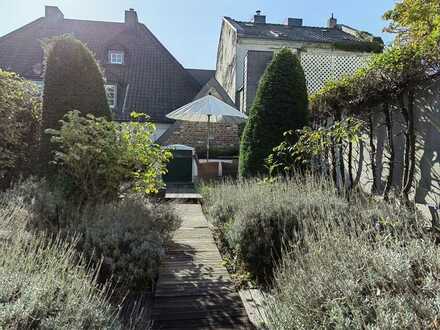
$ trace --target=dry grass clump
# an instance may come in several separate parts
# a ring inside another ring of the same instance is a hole
[[[423,223],[416,213],[400,205],[375,200],[360,192],[353,192],[345,196],[339,195],[331,182],[321,178],[307,176],[271,182],[251,181],[226,183],[222,185],[202,187],[206,198],[206,209],[237,267],[237,271],[249,271],[255,278],[269,282],[270,300],[267,306],[268,328],[273,329],[439,329],[440,291],[440,252],[436,244],[422,229]]]
[[[348,234],[366,231],[389,230],[390,234],[402,233],[415,222],[414,215],[397,206],[374,201],[359,193],[353,193],[350,197],[338,195],[332,183],[320,177],[300,176],[287,180],[276,180],[272,182],[253,180],[238,182],[228,182],[219,185],[201,187],[205,200],[205,208],[219,236],[229,253],[235,269],[239,272],[250,273],[252,277],[263,283],[271,280],[274,267],[280,259],[282,251],[286,244],[302,242],[306,237],[313,237],[324,228],[339,227]]]
[[[339,231],[331,231],[319,239],[307,242],[307,253],[302,249],[292,248],[284,258],[281,266],[275,277],[272,302],[268,305],[269,329],[437,329],[439,324],[440,296],[440,255],[438,247],[429,240],[419,239],[411,239],[405,240],[387,235],[376,236],[374,242],[366,235],[351,237]]]
[[[76,231],[81,234],[80,248],[87,257],[97,263],[104,258],[103,270],[105,277],[113,276],[113,280],[118,282],[118,288],[138,292],[151,288],[157,276],[161,258],[165,253],[165,245],[171,239],[172,235],[180,226],[181,220],[175,213],[173,209],[166,204],[154,204],[140,195],[131,195],[122,200],[93,206],[86,208],[80,216],[79,223],[73,226],[72,231]]]
[[[141,195],[130,195],[118,200],[93,204],[75,205],[64,198],[60,190],[46,183],[35,180],[28,180],[12,189],[0,194],[0,246],[2,253],[0,257],[0,329],[24,329],[33,328],[56,329],[111,329],[116,328],[133,329],[150,327],[149,316],[151,290],[157,275],[160,261],[166,243],[180,224],[180,219],[169,205],[153,203]],[[109,296],[109,284],[113,292]]]
[[[121,329],[120,325],[117,320],[117,310],[111,306],[108,300],[108,291],[106,287],[98,287],[92,270],[78,258],[75,248],[75,242],[67,242],[57,238],[51,238],[44,235],[32,235],[24,230],[30,214],[21,197],[3,193],[0,197],[0,246],[1,250],[0,259],[0,329]]]

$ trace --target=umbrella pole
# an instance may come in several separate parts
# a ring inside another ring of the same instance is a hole
[[[210,144],[210,125],[211,127],[210,123],[211,115],[208,115],[208,119],[207,126],[208,124],[207,140],[207,162],[209,162],[209,158]]]

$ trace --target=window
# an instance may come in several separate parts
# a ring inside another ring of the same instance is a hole
[[[113,109],[116,107],[117,103],[117,86],[115,85],[105,85],[105,89],[108,102],[110,108]]]
[[[124,64],[124,52],[122,51],[118,51],[110,50],[109,53],[109,62],[112,64],[117,64],[121,65]]]

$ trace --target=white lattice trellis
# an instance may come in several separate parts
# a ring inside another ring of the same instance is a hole
[[[327,81],[338,79],[345,75],[353,74],[358,69],[367,63],[369,56],[367,55],[351,55],[329,54],[313,54],[301,53],[301,61],[305,74],[309,94],[313,94],[321,89]]]

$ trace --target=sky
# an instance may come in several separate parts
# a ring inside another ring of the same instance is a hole
[[[117,0],[0,0],[0,37],[44,15],[44,5],[57,5],[68,18],[123,22],[125,9],[133,8],[137,11],[139,20],[147,26],[179,61],[186,68],[215,69],[216,57],[222,17],[228,16],[238,20],[250,20],[257,9],[267,16],[267,21],[271,23],[283,23],[287,17],[294,17],[303,18],[305,26],[324,26],[333,12],[340,23],[381,36],[388,43],[392,40],[392,36],[382,32],[386,22],[381,18],[384,12],[393,7],[395,0],[370,0],[366,1],[354,0]]]

